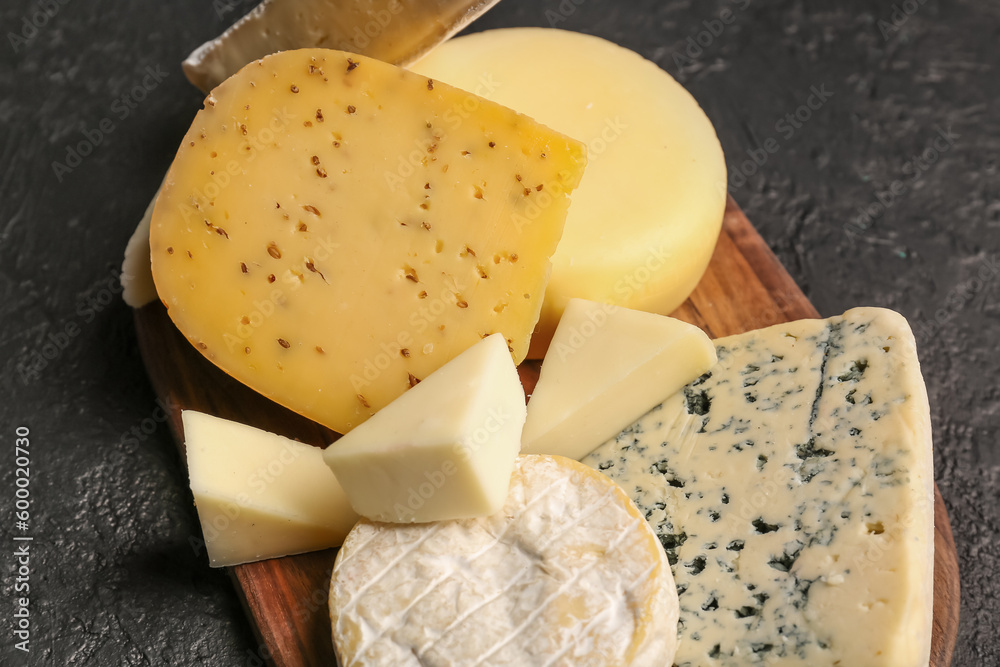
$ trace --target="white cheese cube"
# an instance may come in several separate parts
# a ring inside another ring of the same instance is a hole
[[[506,342],[502,334],[494,334],[477,343],[433,373],[325,450],[324,459],[338,478],[356,512],[376,521],[408,523],[489,516],[504,504],[525,418],[525,397]]]
[[[182,413],[190,481],[211,565],[220,567],[339,546],[358,518],[351,508],[335,477],[323,463],[321,449],[245,425],[187,409]]]

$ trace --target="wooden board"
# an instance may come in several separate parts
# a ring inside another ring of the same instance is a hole
[[[788,321],[819,316],[735,203],[730,198],[721,236],[708,270],[692,296],[673,315],[702,327],[716,338]],[[161,304],[156,303],[136,311],[135,319],[141,352],[157,394],[171,407],[170,424],[177,443],[183,448],[180,409],[196,409],[325,447],[336,434],[270,401],[230,378],[201,356],[174,327]],[[335,664],[327,605],[327,588],[336,551],[330,550],[232,567],[228,569],[260,641],[259,657],[279,667],[328,667]],[[958,629],[959,589],[957,557],[946,509],[936,489],[934,612],[931,667],[949,667]],[[537,364],[527,363],[520,368],[526,391],[531,391],[537,378]]]

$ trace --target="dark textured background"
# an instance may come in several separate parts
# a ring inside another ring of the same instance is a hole
[[[184,79],[178,64],[188,52],[251,7],[246,1],[51,0],[56,11],[27,43],[11,43],[39,4],[4,0],[0,9],[0,122],[3,128],[0,192],[0,566],[3,575],[0,632],[0,665],[256,665],[256,644],[225,574],[210,570],[188,543],[199,532],[181,461],[158,415],[137,351],[131,313],[118,297],[114,274],[126,242],[203,97]],[[955,666],[1000,665],[1000,471],[998,370],[1000,251],[1000,70],[1000,3],[922,0],[827,3],[751,0],[684,2],[565,0],[563,4],[505,0],[475,27],[550,25],[603,35],[654,60],[688,86],[716,125],[732,172],[748,175],[731,181],[731,192],[823,316],[857,305],[888,306],[907,315],[917,334],[935,422],[936,476],[952,518],[962,571],[962,617]],[[29,425],[32,439],[31,654],[12,649],[13,429]],[[51,165],[107,118],[113,127],[78,168],[56,175]],[[813,86],[833,94],[800,128],[780,121],[807,101]],[[133,109],[116,102],[141,82],[148,67],[162,78]],[[897,181],[895,197],[866,222],[857,209],[870,206]],[[941,130],[955,135],[945,151],[917,162]],[[779,148],[760,166],[743,161],[771,137]],[[728,6],[735,17],[716,37],[712,22]],[[41,368],[46,342],[63,348]]]

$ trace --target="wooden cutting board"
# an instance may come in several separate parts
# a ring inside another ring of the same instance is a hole
[[[798,319],[820,316],[730,197],[720,238],[707,272],[690,298],[673,315],[699,326],[715,338]],[[161,303],[155,303],[136,311],[135,318],[141,352],[156,393],[171,407],[170,425],[177,444],[183,449],[180,409],[194,409],[244,423],[323,447],[337,437],[334,433],[270,401],[229,377],[200,355],[174,327]],[[259,639],[258,657],[278,667],[329,667],[335,665],[327,603],[327,591],[336,550],[329,550],[237,566],[228,569]],[[931,667],[949,667],[957,635],[959,610],[959,583],[957,557],[948,516],[939,492],[935,489],[935,557],[934,610]],[[538,362],[526,362],[520,369],[526,392],[530,392],[537,378]]]

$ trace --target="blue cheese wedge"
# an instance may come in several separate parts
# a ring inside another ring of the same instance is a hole
[[[678,667],[768,665],[927,666],[930,650],[933,574],[933,472],[929,407],[910,328],[901,316],[885,309],[859,308],[828,320],[803,320],[717,340],[718,364],[583,460],[620,484],[644,513],[668,553],[680,596]]]

